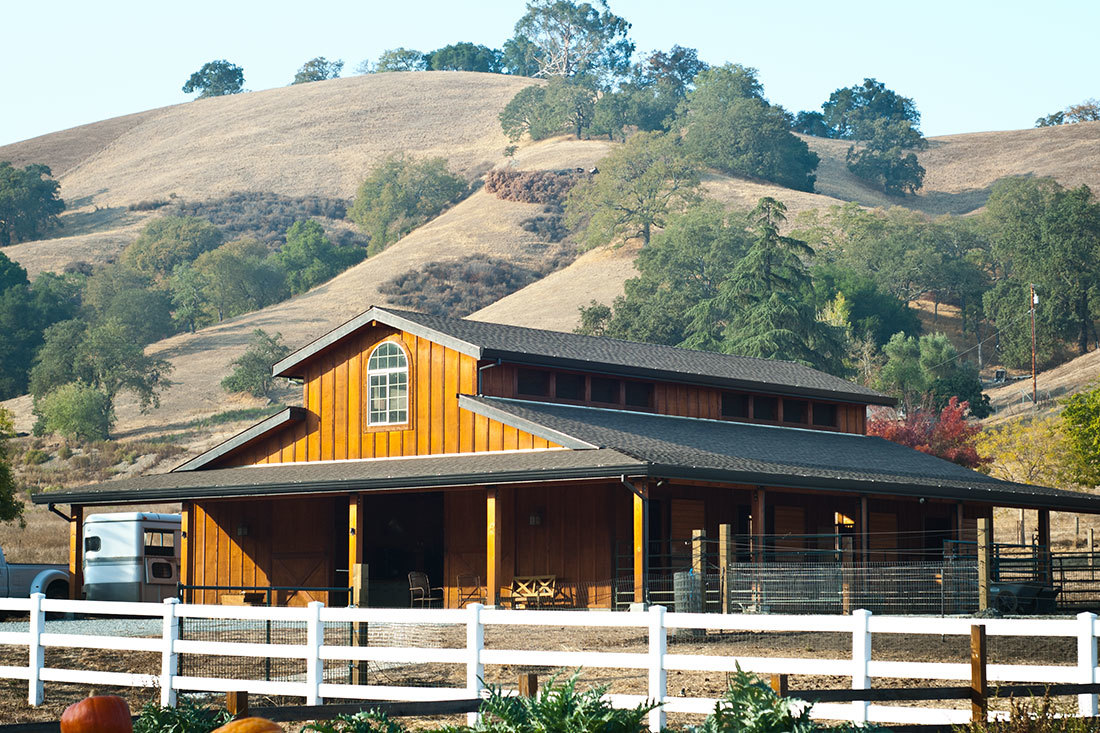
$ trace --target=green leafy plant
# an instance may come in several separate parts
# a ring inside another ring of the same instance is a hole
[[[404,733],[406,729],[403,725],[396,721],[391,720],[385,712],[374,709],[351,714],[343,714],[332,720],[309,723],[303,727],[302,731],[312,731],[318,733]]]
[[[46,462],[50,460],[50,456],[46,451],[32,448],[24,453],[23,459],[25,464],[30,465],[38,465]]]
[[[470,731],[502,733],[642,733],[646,728],[646,715],[658,705],[647,702],[631,709],[615,709],[604,697],[609,687],[603,684],[578,693],[576,686],[580,674],[579,670],[559,684],[556,676],[550,678],[534,697],[525,697],[506,694],[500,686],[488,685],[489,696],[480,705],[481,720],[476,727],[442,728],[448,733],[460,733]]]
[[[955,728],[956,733],[1093,733],[1099,729],[1095,718],[1083,718],[1075,715],[1072,708],[1063,708],[1046,695],[1041,698],[1014,698],[1009,701],[1009,718],[990,721],[977,721]]]
[[[735,731],[739,733],[813,733],[817,728],[809,718],[810,705],[798,699],[780,697],[769,685],[759,678],[738,668],[736,673],[729,679],[727,690],[716,704],[714,710],[701,725],[690,729],[695,733],[723,733]]]
[[[142,708],[139,717],[134,721],[133,733],[208,733],[233,719],[227,711],[214,709],[199,704],[189,699],[180,697],[176,707],[162,707],[152,702],[146,703]]]

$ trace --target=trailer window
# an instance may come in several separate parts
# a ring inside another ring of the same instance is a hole
[[[154,579],[169,579],[173,577],[173,567],[170,563],[164,562],[155,562],[151,564],[151,573]]]
[[[146,530],[144,534],[145,555],[170,556],[174,556],[174,530]]]
[[[92,536],[90,537],[86,537],[84,543],[84,548],[86,552],[93,552],[101,550],[101,538],[97,536]]]

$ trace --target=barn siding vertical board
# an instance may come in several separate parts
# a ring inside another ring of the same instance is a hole
[[[348,420],[349,402],[348,373],[349,349],[345,346],[337,350],[335,357],[334,402],[334,459],[348,459]]]
[[[437,344],[431,344],[431,377],[432,387],[430,421],[430,452],[436,454],[444,452],[445,412],[444,408],[445,394],[444,390],[445,370],[445,348]]]
[[[459,383],[458,387],[461,394],[474,394],[476,390],[476,360],[469,356],[462,354],[459,358]],[[474,435],[474,413],[467,410],[460,410],[459,441],[459,450],[464,453],[473,451]]]
[[[315,359],[308,367],[307,376],[308,383],[307,420],[307,460],[314,461],[321,459],[320,440],[320,416],[319,412],[321,399],[320,366],[319,361]]]
[[[443,428],[445,434],[443,452],[448,453],[458,452],[459,438],[459,426],[457,396],[459,388],[459,353],[450,349],[444,349],[444,382],[443,386],[444,408],[444,421]]]

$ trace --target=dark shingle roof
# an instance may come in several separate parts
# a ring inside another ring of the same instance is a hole
[[[893,399],[875,391],[794,362],[745,357],[673,347],[423,314],[410,311],[374,307],[282,360],[273,367],[273,373],[282,376],[302,376],[296,368],[315,354],[344,337],[376,321],[428,338],[476,358],[594,371],[646,378],[785,393],[877,404],[895,404]]]
[[[605,449],[615,450],[651,464],[650,475],[672,478],[709,478],[737,483],[776,485],[794,488],[828,488],[895,495],[908,495],[1017,504],[1100,513],[1100,496],[1003,481],[880,438],[834,432],[669,416],[627,411],[494,398],[462,396],[460,406],[538,434],[542,430],[552,430]]]
[[[64,503],[91,505],[188,500],[209,497],[240,497],[269,495],[427,488],[477,485],[518,481],[554,481],[645,474],[645,462],[613,450],[591,449],[584,450],[546,449],[527,451],[262,465],[208,470],[172,472],[104,482],[73,491],[36,493],[33,498],[35,504]]]

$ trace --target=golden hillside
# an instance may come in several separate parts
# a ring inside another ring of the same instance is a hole
[[[128,212],[127,204],[174,195],[197,202],[237,190],[350,198],[369,167],[393,152],[444,156],[453,168],[473,177],[494,166],[509,165],[524,169],[589,168],[607,153],[612,143],[561,138],[521,146],[513,161],[507,161],[497,116],[504,104],[531,79],[459,71],[366,75],[187,103],[75,128],[0,148],[0,160],[50,164],[71,207],[58,238],[9,247],[4,251],[34,274],[80,260],[95,262],[111,258],[135,237],[149,214]],[[541,256],[534,238],[518,226],[540,206],[505,202],[480,191],[387,250],[312,291],[294,299],[192,334],[180,334],[149,348],[173,360],[175,386],[165,394],[161,410],[142,416],[131,403],[120,403],[118,429],[126,434],[226,410],[230,400],[217,386],[255,327],[278,332],[295,348],[376,303],[387,303],[376,288],[389,278],[433,260],[460,259],[476,252],[522,262]],[[792,213],[853,200],[870,205],[904,205],[934,213],[965,213],[982,206],[992,183],[1005,175],[1052,175],[1067,184],[1100,184],[1100,123],[1055,128],[934,138],[920,159],[928,171],[922,195],[894,200],[866,188],[844,169],[845,142],[806,138],[822,158],[816,194],[794,192],[768,183],[715,175],[705,181],[710,194],[733,205],[748,207],[765,194],[785,201]],[[474,317],[553,329],[572,330],[580,308],[594,298],[609,303],[633,273],[634,248],[628,247],[586,253],[569,266],[480,311]],[[10,401],[24,430],[31,422],[26,398]]]

